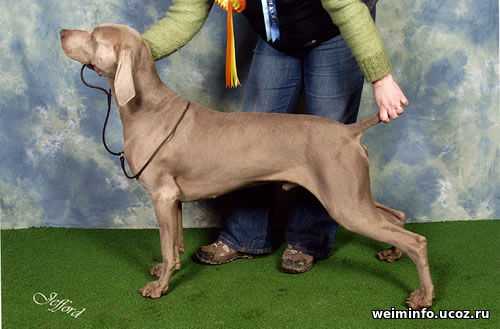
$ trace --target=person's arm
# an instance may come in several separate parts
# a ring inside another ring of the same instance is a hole
[[[333,22],[339,29],[342,36],[352,51],[365,78],[372,83],[375,99],[379,108],[379,116],[382,121],[387,122],[398,117],[404,111],[403,106],[407,105],[408,101],[399,87],[392,77],[391,72],[391,64],[386,52],[379,32],[370,14],[369,10],[365,4],[359,0],[321,0],[323,6],[328,12]]]
[[[152,56],[156,60],[168,55],[180,48],[193,38],[196,33],[200,30],[207,18],[214,0],[174,0],[169,8],[165,16],[145,31],[142,36],[151,48]]]
[[[333,22],[339,29],[342,36],[352,51],[366,79],[371,82],[377,81],[391,72],[391,67],[389,59],[385,51],[382,40],[368,9],[364,3],[359,0],[322,0],[322,4],[329,14]]]

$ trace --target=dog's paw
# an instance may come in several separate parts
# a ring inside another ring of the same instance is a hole
[[[418,288],[409,295],[409,296],[406,300],[406,304],[410,307],[415,310],[418,310],[432,306],[433,295],[432,293],[428,294],[423,288]]]
[[[150,273],[153,277],[160,278],[160,277],[162,273],[164,268],[164,264],[163,263],[159,263],[155,265],[150,269]]]
[[[390,248],[379,251],[376,255],[377,257],[380,261],[384,261],[390,263],[394,262],[400,259],[403,255],[402,251],[399,249],[395,247]]]
[[[144,297],[148,297],[154,299],[159,298],[168,290],[168,286],[162,286],[160,282],[158,281],[154,281],[147,283],[143,288],[139,289],[139,293]]]

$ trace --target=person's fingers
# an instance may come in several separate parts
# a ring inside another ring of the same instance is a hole
[[[408,100],[405,96],[406,95],[402,94],[401,104],[406,107],[409,105],[409,101]]]
[[[381,105],[379,112],[379,117],[382,122],[387,123],[390,121],[387,112],[386,107],[382,106]]]
[[[397,118],[398,116],[398,115],[394,106],[390,106],[388,109],[388,114],[390,119],[393,120]]]
[[[404,110],[403,106],[399,105],[396,105],[394,108],[397,114],[399,115],[403,113],[404,111]]]

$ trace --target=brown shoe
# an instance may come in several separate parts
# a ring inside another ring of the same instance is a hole
[[[284,251],[282,255],[281,269],[285,272],[294,274],[303,273],[308,271],[312,268],[314,261],[314,257],[296,249],[292,246],[288,245]]]
[[[233,261],[237,259],[247,258],[251,258],[253,256],[239,252],[231,248],[222,241],[217,241],[213,243],[208,245],[202,246],[196,251],[195,256],[196,259],[203,263],[213,265],[218,265],[228,263]]]

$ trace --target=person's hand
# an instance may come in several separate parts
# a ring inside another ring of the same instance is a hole
[[[382,122],[387,123],[399,117],[404,111],[404,107],[408,106],[408,101],[401,89],[393,78],[391,74],[390,74],[372,84],[374,97],[379,109],[379,117]]]

